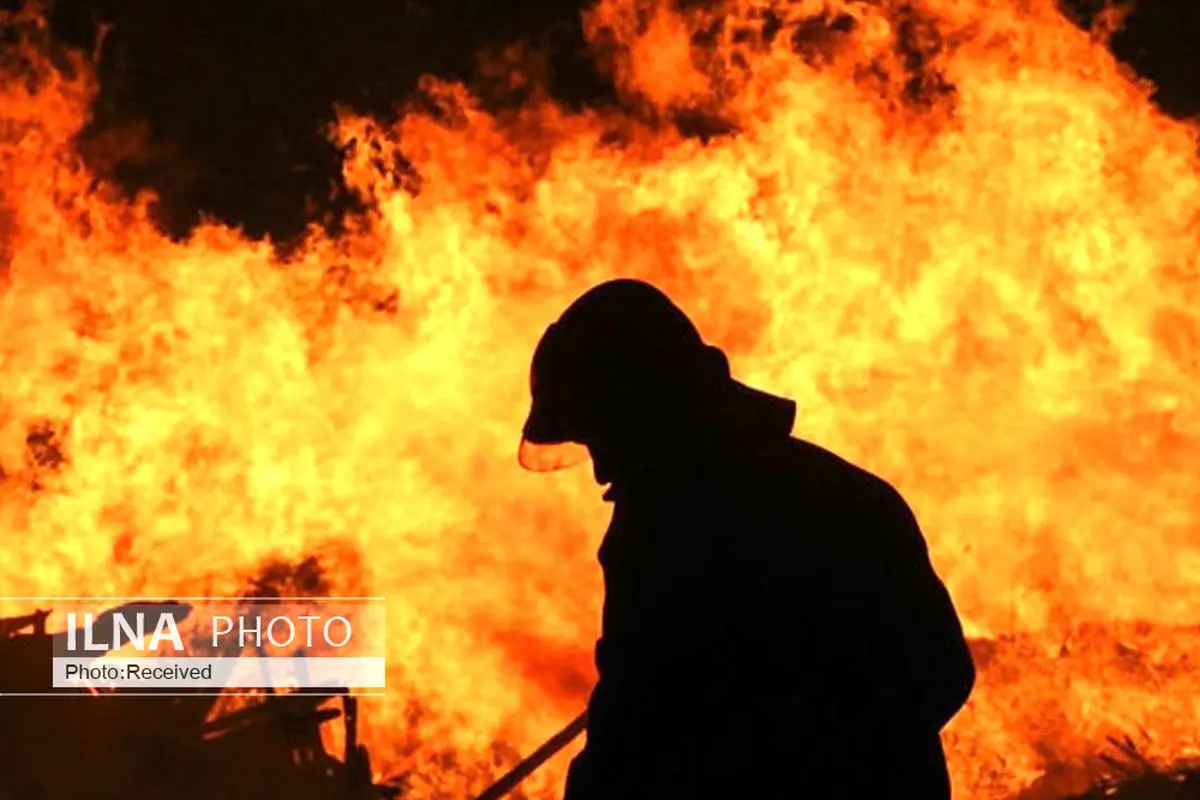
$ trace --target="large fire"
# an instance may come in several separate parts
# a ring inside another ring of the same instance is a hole
[[[389,699],[363,703],[365,738],[382,772],[413,771],[410,797],[460,797],[573,717],[587,696],[601,593],[593,554],[608,513],[586,468],[551,477],[523,474],[514,462],[530,352],[545,323],[587,284],[618,274],[650,278],[680,300],[747,381],[799,399],[798,431],[894,481],[911,500],[980,654],[980,688],[945,734],[957,796],[977,800],[1066,791],[1093,779],[1108,737],[1130,735],[1149,758],[1165,762],[1200,754],[1200,670],[1184,654],[1200,640],[1200,503],[1193,465],[1200,462],[1200,177],[1196,128],[1165,118],[1096,38],[1068,24],[1047,1],[926,0],[916,5],[850,4],[823,29],[803,21],[825,3],[776,3],[763,37],[767,0],[731,2],[721,27],[700,11],[673,12],[632,0],[604,0],[587,16],[587,32],[613,70],[630,113],[566,112],[535,91],[521,110],[491,115],[460,86],[428,81],[441,112],[411,112],[394,128],[346,115],[334,135],[350,150],[346,177],[370,207],[337,237],[319,228],[284,261],[266,244],[212,224],[175,243],[150,224],[151,198],[123,199],[88,172],[74,146],[96,87],[87,61],[56,62],[32,46],[5,61],[0,96],[0,574],[6,596],[234,594],[265,560],[319,557],[335,593],[387,595],[393,672]],[[533,796],[555,796],[566,764],[561,757],[530,782]],[[720,120],[721,135],[685,138],[673,118]],[[395,166],[401,152],[419,176],[415,183]],[[6,602],[0,614],[29,612],[28,603]]]

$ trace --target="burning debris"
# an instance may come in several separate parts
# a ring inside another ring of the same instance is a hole
[[[1164,767],[1156,764],[1142,754],[1136,744],[1129,736],[1118,739],[1110,736],[1109,741],[1115,754],[1102,756],[1114,771],[1102,780],[1099,785],[1085,796],[1089,799],[1103,797],[1118,800],[1151,800],[1155,798],[1178,800],[1200,797],[1200,759],[1193,759],[1189,763]]]
[[[326,579],[325,570],[317,556],[308,556],[295,562],[290,562],[280,559],[273,559],[264,564],[250,581],[241,598],[248,601],[258,598],[296,597],[324,597],[330,594],[332,584]]]
[[[1113,770],[1085,793],[1072,797],[1068,800],[1195,800],[1200,797],[1200,759],[1193,759],[1180,764],[1166,766],[1155,764],[1141,753],[1132,739],[1127,736],[1119,739],[1112,736],[1109,740],[1114,754],[1101,757]],[[1032,791],[1021,794],[1020,800],[1034,800],[1039,793]]]
[[[3,697],[4,713],[0,715],[0,739],[8,743],[0,759],[4,797],[27,798],[87,797],[96,800],[160,799],[187,800],[287,798],[297,800],[382,800],[399,796],[396,788],[375,784],[368,753],[358,738],[358,699],[346,693],[335,708],[334,698],[298,692],[270,697],[214,717],[218,697],[198,694],[193,697],[139,696],[119,690],[80,689],[92,697],[33,696]],[[4,692],[49,692],[48,665],[54,636],[45,630],[49,611],[42,610],[20,617],[0,619],[0,685]],[[346,748],[340,760],[325,750],[322,727],[340,719]]]

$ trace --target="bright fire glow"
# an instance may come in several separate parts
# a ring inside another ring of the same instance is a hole
[[[587,19],[593,41],[604,40],[625,98],[650,114],[569,113],[537,95],[517,114],[490,116],[459,86],[429,82],[450,113],[441,121],[411,113],[394,129],[346,115],[335,136],[354,145],[346,177],[372,209],[339,238],[318,229],[288,264],[232,229],[204,226],[187,242],[170,242],[148,222],[147,197],[127,202],[91,177],[73,147],[95,89],[86,63],[69,79],[36,50],[4,65],[0,110],[0,571],[4,595],[115,594],[165,597],[238,591],[266,558],[320,557],[336,593],[388,595],[395,691],[387,701],[364,703],[366,739],[382,772],[416,770],[411,797],[460,797],[573,717],[587,696],[601,592],[594,554],[607,514],[586,468],[550,477],[522,473],[514,462],[532,348],[544,325],[588,284],[617,274],[650,278],[676,297],[749,382],[799,399],[798,432],[891,479],[911,500],[972,635],[988,639],[978,693],[945,735],[959,798],[1009,798],[1038,782],[1049,792],[1085,786],[1108,736],[1130,734],[1149,755],[1164,762],[1200,753],[1200,672],[1182,656],[1200,640],[1200,421],[1200,176],[1196,129],[1163,116],[1097,40],[1069,25],[1044,1],[927,0],[918,19],[874,5],[849,8],[857,21],[794,53],[792,30],[814,3],[777,3],[785,27],[770,45],[735,36],[736,19],[751,24],[767,1],[740,0],[715,42],[688,43],[706,19],[660,12],[640,21],[631,0],[605,0]],[[739,133],[702,143],[650,122],[684,109],[724,119]],[[377,165],[400,149],[422,175],[416,197]],[[561,757],[530,783],[554,797],[564,771]],[[920,72],[894,50],[897,38],[923,42]]]

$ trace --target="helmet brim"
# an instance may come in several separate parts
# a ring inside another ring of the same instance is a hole
[[[558,471],[571,468],[585,462],[591,457],[586,446],[572,442],[538,443],[522,438],[518,451],[518,462],[522,468],[530,472],[545,473]]]
[[[556,408],[557,404],[535,393],[528,417],[523,428],[521,441],[518,450],[518,462],[522,468],[532,472],[552,472],[570,468],[589,460],[590,454],[586,446],[572,440],[561,408]]]

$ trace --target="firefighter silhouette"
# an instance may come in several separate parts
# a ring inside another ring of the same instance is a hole
[[[885,481],[815,445],[792,437],[796,404],[735,381],[724,352],[705,343],[691,321],[664,293],[644,282],[622,279],[598,285],[577,299],[545,332],[534,353],[531,374],[532,405],[519,448],[519,463],[531,471],[561,470],[589,458],[614,512],[599,552],[605,587],[601,635],[594,648],[598,679],[588,705],[587,743],[569,770],[565,800],[712,797],[949,798],[950,788],[939,732],[965,703],[974,685],[975,669],[951,598],[931,565],[923,536],[905,499]]]

